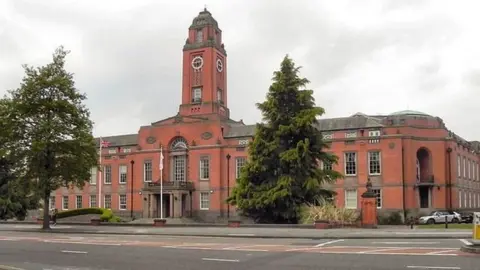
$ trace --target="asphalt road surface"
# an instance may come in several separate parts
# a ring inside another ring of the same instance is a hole
[[[403,269],[476,270],[480,269],[480,257],[460,252],[459,248],[465,240],[449,239],[410,240],[394,239],[347,239],[323,240],[319,241],[296,239],[259,239],[149,236],[87,235],[0,232],[0,264],[26,270],[103,269],[122,270],[151,269],[180,270],[207,269],[211,270],[238,269],[264,270],[323,269],[344,270],[361,269],[396,270]]]

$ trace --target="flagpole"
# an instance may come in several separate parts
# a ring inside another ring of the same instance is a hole
[[[101,192],[102,174],[103,173],[102,166],[102,139],[100,136],[99,145],[100,143],[99,150],[99,170],[98,184],[97,182],[98,188],[98,207],[101,208],[102,208],[102,201]]]
[[[163,219],[163,146],[161,146],[160,151],[160,209],[160,218]]]

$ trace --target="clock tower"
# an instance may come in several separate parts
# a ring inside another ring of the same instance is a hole
[[[188,37],[183,48],[182,100],[179,111],[180,115],[189,116],[200,115],[204,116],[211,115],[216,115],[221,117],[229,118],[229,110],[227,106],[227,61],[226,53],[222,39],[222,32],[218,26],[217,21],[213,18],[211,13],[205,7],[193,21],[189,28]]]

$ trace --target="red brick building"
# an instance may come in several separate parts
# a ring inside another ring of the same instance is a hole
[[[210,221],[224,217],[234,212],[225,202],[239,172],[247,158],[246,146],[254,133],[255,125],[246,125],[241,121],[231,120],[228,105],[227,69],[227,55],[222,40],[222,32],[210,12],[203,10],[193,21],[188,31],[188,38],[183,48],[183,68],[182,99],[177,115],[140,127],[139,133],[102,138],[111,144],[102,150],[102,172],[92,168],[92,179],[82,190],[75,188],[63,188],[53,192],[51,206],[62,210],[93,206],[98,206],[99,180],[101,175],[101,207],[110,208],[122,216],[130,216],[132,208],[136,217],[151,218],[160,216],[160,147],[164,148],[163,195],[164,217],[193,217]],[[359,113],[349,117],[319,120],[318,125],[325,139],[331,141],[331,151],[339,156],[339,163],[332,168],[344,174],[345,178],[330,186],[338,193],[336,200],[339,207],[358,208],[367,178],[371,179],[378,196],[378,208],[389,210],[448,208],[480,208],[479,142],[468,142],[447,130],[441,119],[420,112],[406,111],[383,116],[370,116]]]

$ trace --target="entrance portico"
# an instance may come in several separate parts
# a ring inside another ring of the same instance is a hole
[[[192,202],[193,183],[189,182],[182,182],[164,181],[163,186],[163,218],[171,218],[192,217],[193,200]],[[145,183],[144,192],[144,211],[143,216],[149,218],[161,218],[160,187],[159,181],[154,183]]]

